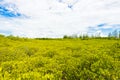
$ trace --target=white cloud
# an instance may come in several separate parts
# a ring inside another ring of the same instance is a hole
[[[89,1],[83,0],[61,0],[64,2],[60,2],[57,0],[5,0],[6,2],[10,2],[14,3],[18,6],[19,12],[20,12],[28,16],[30,16],[30,18],[26,19],[18,18],[17,20],[16,18],[10,19],[0,17],[0,25],[4,27],[0,27],[0,30],[11,30],[13,35],[17,35],[31,37],[60,37],[64,35],[65,34],[74,34],[88,31],[88,27],[97,25],[102,23],[115,24],[119,24],[120,22],[120,0],[87,0]],[[73,8],[68,8],[68,4],[74,4]],[[104,27],[107,28],[107,27],[108,26]]]

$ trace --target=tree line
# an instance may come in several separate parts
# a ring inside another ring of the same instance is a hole
[[[22,37],[10,35],[6,36],[2,34],[0,34],[0,37],[5,38],[7,38],[13,40],[23,40],[21,41],[33,39],[40,40],[52,40],[56,39],[54,40],[59,39],[57,40],[64,39],[82,39],[82,40],[86,39],[84,40],[89,39],[120,39],[120,31],[116,30],[112,31],[114,32],[107,33],[109,34],[105,37],[103,37],[102,38],[101,33],[98,33],[94,35],[84,34],[79,35],[75,34],[71,35],[64,35],[63,38],[32,38]]]
[[[83,34],[79,35],[75,34],[71,35],[65,35],[64,34],[63,39],[120,39],[120,31],[116,30],[112,31],[114,32],[107,33],[109,34],[105,37],[103,37],[102,38],[101,33],[98,33],[94,35]]]

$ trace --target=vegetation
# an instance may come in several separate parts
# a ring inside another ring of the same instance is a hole
[[[100,39],[98,38],[94,38],[88,39],[90,38],[84,38],[84,40],[80,38],[68,39],[47,39],[49,38],[43,40],[39,38],[35,39],[21,38],[12,36],[8,36],[0,35],[0,80],[119,80],[120,78],[120,39],[116,39],[104,38]]]
[[[102,37],[101,38],[100,33],[94,34],[95,35],[92,34],[91,36],[87,34],[82,34],[78,36],[77,34],[71,35],[64,35],[63,38],[66,39],[78,39],[78,38],[83,40],[90,39],[120,39],[120,31],[116,30],[114,30],[114,31],[109,33],[107,37]]]

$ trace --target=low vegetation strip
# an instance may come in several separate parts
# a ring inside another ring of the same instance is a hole
[[[120,78],[120,40],[118,39],[109,39],[105,38],[101,39],[65,39],[43,39],[45,40],[40,39],[36,39],[22,38],[10,36],[9,37],[1,36],[0,37],[0,80],[119,80]]]

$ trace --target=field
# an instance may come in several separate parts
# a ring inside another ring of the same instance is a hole
[[[90,39],[86,40],[76,39],[68,39],[40,40],[35,39],[17,38],[13,38],[1,36],[0,39],[0,80],[120,80],[120,40],[116,40],[112,39],[111,40],[107,39]]]

